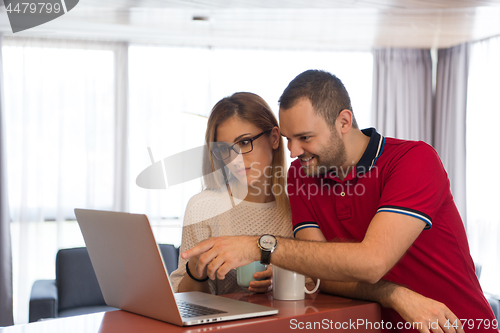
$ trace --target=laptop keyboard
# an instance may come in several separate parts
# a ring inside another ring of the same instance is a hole
[[[182,317],[186,318],[200,316],[217,314],[226,313],[228,312],[224,311],[223,311],[215,309],[202,306],[189,303],[182,301],[177,300],[177,302],[178,308]]]

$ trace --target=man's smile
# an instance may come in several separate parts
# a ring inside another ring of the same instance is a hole
[[[314,155],[312,156],[311,156],[307,158],[298,158],[302,166],[306,166],[310,164],[311,162],[315,157]]]

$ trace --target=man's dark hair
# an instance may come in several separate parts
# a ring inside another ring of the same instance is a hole
[[[316,113],[324,118],[329,127],[333,127],[338,116],[342,110],[346,109],[353,112],[349,95],[341,80],[334,75],[328,72],[320,70],[307,70],[294,78],[289,84],[279,99],[280,109],[285,110],[292,108],[300,99],[305,98],[309,99]],[[353,114],[353,118],[352,127],[359,128]]]

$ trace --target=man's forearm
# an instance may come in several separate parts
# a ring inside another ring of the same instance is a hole
[[[353,298],[362,300],[378,302],[385,307],[393,307],[392,296],[396,288],[403,288],[403,287],[385,280],[381,280],[375,284],[373,284],[362,282],[345,282],[327,281],[321,280],[320,289],[323,292],[349,298]]]
[[[336,242],[302,241],[283,238],[278,238],[277,247],[271,256],[271,263],[283,268],[325,280],[351,282],[361,281],[371,283],[376,283],[397,263],[422,231],[424,222],[413,217],[392,213],[377,213],[371,222],[362,241],[358,243]],[[181,254],[182,258],[188,259],[194,256],[201,255],[197,271],[201,275],[206,268],[209,278],[214,279],[216,274],[222,280],[231,269],[262,259],[257,243],[259,236],[222,236],[207,239],[191,249]]]
[[[382,274],[377,259],[373,256],[368,254],[371,252],[361,243],[344,243],[324,242],[278,238],[278,245],[271,257],[271,263],[280,267],[324,280],[328,280],[350,282],[364,281],[365,282],[377,282]]]
[[[339,242],[331,242],[303,241],[282,240],[282,245],[278,239],[278,245],[270,260],[278,266],[308,274],[325,280],[351,282],[361,281],[372,283],[378,282],[402,257],[420,234],[426,223],[414,217],[400,214],[381,212],[374,216],[361,242],[357,243]]]
[[[461,323],[454,313],[444,304],[419,294],[407,288],[385,280],[381,280],[375,284],[371,284],[360,282],[345,282],[321,281],[321,291],[346,297],[378,302],[384,307],[393,309],[406,321],[423,328],[427,327],[428,323],[439,323],[441,333],[450,329],[450,323],[457,323],[456,333],[464,333]],[[429,330],[424,330],[420,332],[429,332]]]

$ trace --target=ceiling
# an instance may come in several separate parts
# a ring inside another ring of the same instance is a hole
[[[0,8],[0,31],[11,38],[26,36],[122,41],[187,46],[316,50],[368,50],[377,47],[444,48],[465,42],[479,40],[500,34],[500,0],[289,0],[80,0],[77,6],[65,15],[43,25],[15,34],[11,31],[5,8]]]

